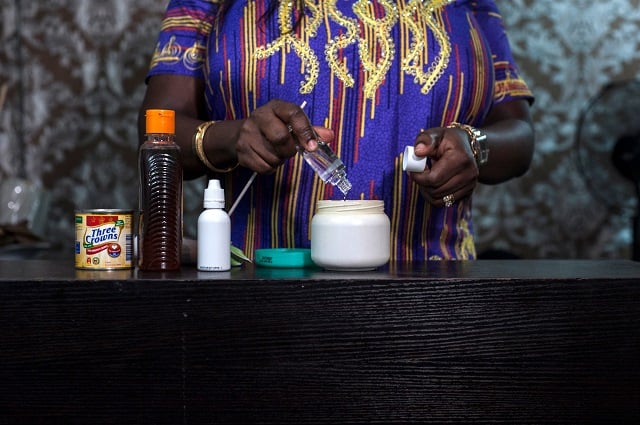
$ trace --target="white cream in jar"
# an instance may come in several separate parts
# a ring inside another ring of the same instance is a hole
[[[311,258],[315,264],[329,270],[361,271],[374,269],[387,263],[390,256],[390,220],[384,212],[384,201],[376,200],[319,200],[311,224]]]

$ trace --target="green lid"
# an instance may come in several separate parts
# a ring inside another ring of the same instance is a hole
[[[310,249],[294,248],[275,248],[271,249],[259,249],[255,250],[255,255],[254,262],[259,266],[275,268],[294,268],[315,267],[315,264],[312,262],[311,257]]]

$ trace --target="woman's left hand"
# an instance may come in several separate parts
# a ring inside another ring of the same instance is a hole
[[[478,182],[479,170],[470,146],[468,134],[463,130],[455,128],[448,128],[436,127],[421,132],[416,138],[414,143],[415,155],[422,157],[430,157],[430,166],[427,166],[423,172],[415,172],[411,173],[413,180],[419,187],[422,194],[429,203],[437,207],[449,206],[454,202],[472,194]]]

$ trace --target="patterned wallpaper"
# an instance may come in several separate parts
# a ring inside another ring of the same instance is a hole
[[[19,177],[42,187],[50,197],[46,223],[46,238],[71,254],[74,237],[73,211],[81,208],[135,208],[137,203],[137,145],[136,116],[144,91],[143,79],[166,1],[154,0],[49,0],[0,0],[0,87],[7,86],[6,101],[0,113],[0,182]],[[537,141],[534,165],[526,176],[499,186],[480,186],[474,199],[479,252],[496,248],[524,258],[630,258],[631,222],[636,206],[633,186],[610,166],[608,151],[619,130],[640,120],[631,118],[617,125],[626,96],[608,104],[605,114],[591,113],[588,120],[591,149],[583,158],[589,166],[578,167],[578,148],[589,143],[576,143],[577,123],[584,109],[606,84],[640,77],[640,0],[612,0],[606,3],[581,0],[498,0],[520,66],[536,96],[534,111]],[[199,180],[185,184],[186,233],[193,236],[205,181]],[[597,177],[605,183],[588,185],[584,170],[602,170]],[[606,133],[597,124],[607,121]]]

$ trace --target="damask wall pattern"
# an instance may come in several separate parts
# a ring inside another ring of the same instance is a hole
[[[0,0],[0,86],[8,87],[6,101],[0,113],[0,180],[20,176],[42,186],[50,195],[46,239],[57,242],[71,257],[74,235],[73,211],[88,208],[137,208],[137,113],[144,91],[144,76],[167,1],[153,0],[50,0]],[[519,66],[536,96],[533,112],[537,138],[533,168],[523,177],[498,186],[479,186],[474,199],[474,216],[478,237],[478,252],[494,248],[525,258],[630,258],[631,220],[636,207],[632,189],[627,202],[615,211],[598,202],[591,194],[576,164],[576,123],[583,108],[608,82],[640,78],[640,0],[612,0],[604,3],[581,0],[498,0]],[[195,221],[200,210],[204,180],[187,182],[185,189],[186,235],[195,235]],[[611,185],[625,184],[619,176],[611,173]]]
[[[576,166],[576,128],[579,115],[606,84],[640,78],[640,0],[613,0],[608,2],[529,0],[498,1],[519,65],[536,95],[534,118],[536,130],[536,152],[532,170],[523,178],[498,187],[482,187],[474,201],[476,205],[476,219],[482,223],[479,233],[482,245],[501,247],[529,258],[627,258],[631,256],[632,220],[636,204],[632,185],[615,173],[608,176],[612,185],[626,185],[629,200],[615,212],[595,200]],[[602,162],[602,157],[593,158],[594,166]]]

